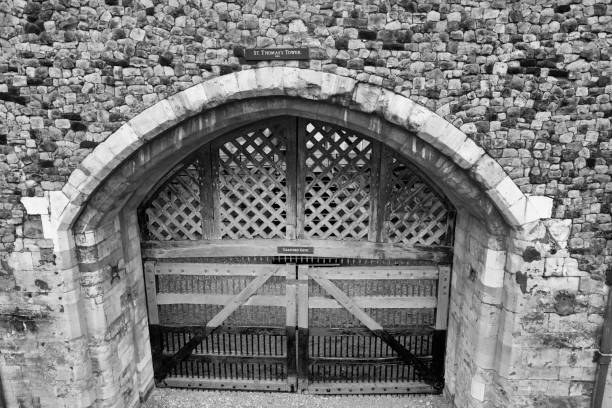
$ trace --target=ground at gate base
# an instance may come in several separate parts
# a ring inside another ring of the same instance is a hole
[[[425,407],[438,408],[451,408],[451,404],[443,396],[419,395],[379,395],[331,396],[283,393],[247,392],[212,391],[169,389],[158,388],[152,392],[144,408],[252,408],[258,407],[273,408],[417,408]]]

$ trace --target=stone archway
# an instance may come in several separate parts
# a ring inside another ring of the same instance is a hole
[[[96,400],[119,406],[129,406],[152,385],[152,374],[141,275],[137,225],[134,210],[146,192],[187,152],[239,124],[281,113],[312,115],[356,130],[381,141],[409,158],[447,192],[459,210],[453,290],[449,346],[453,351],[447,360],[447,387],[459,406],[467,406],[469,399],[482,402],[489,387],[505,387],[499,377],[509,366],[512,354],[510,333],[516,316],[499,310],[499,305],[510,311],[515,310],[517,287],[506,274],[508,236],[521,236],[522,227],[550,216],[551,201],[544,197],[526,197],[497,163],[463,133],[438,116],[403,96],[381,88],[336,75],[301,69],[275,67],[250,70],[223,76],[197,85],[154,105],[132,119],[97,147],[72,174],[63,190],[50,195],[50,210],[44,217],[47,237],[53,239],[65,280],[75,284],[64,300],[68,317],[75,323],[75,334],[89,335],[89,359],[84,368],[96,383],[93,393],[83,392],[83,403]],[[470,358],[468,365],[459,363]]]

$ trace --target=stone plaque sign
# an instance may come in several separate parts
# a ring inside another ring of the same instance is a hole
[[[265,48],[245,49],[245,60],[303,60],[309,59],[309,49],[304,47],[302,48]]]
[[[281,246],[277,247],[277,253],[282,254],[291,254],[295,255],[308,254],[314,254],[314,247],[291,246]]]

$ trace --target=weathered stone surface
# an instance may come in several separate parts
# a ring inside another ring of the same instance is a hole
[[[457,239],[449,339],[457,339],[448,358],[457,358],[458,371],[447,377],[458,406],[584,406],[594,373],[591,356],[601,319],[605,275],[612,261],[610,206],[610,142],[611,128],[610,5],[608,1],[551,5],[542,1],[481,4],[462,2],[400,2],[359,4],[350,2],[242,2],[110,1],[84,4],[54,1],[5,1],[0,26],[0,290],[3,302],[27,311],[52,309],[51,316],[36,312],[24,331],[0,336],[3,359],[23,358],[22,366],[2,366],[3,381],[14,406],[131,406],[151,382],[150,357],[145,352],[131,365],[127,356],[138,347],[121,337],[110,347],[87,346],[83,306],[66,294],[81,291],[73,244],[64,232],[83,209],[84,201],[117,161],[123,161],[151,137],[183,119],[233,98],[280,95],[320,100],[365,110],[419,133],[481,183],[514,226],[524,228],[508,247],[521,249],[520,253],[507,252],[503,307],[512,310],[501,317],[497,368],[501,377],[493,379],[474,364],[488,365],[486,352],[476,358],[466,350],[480,344],[483,350],[493,347],[484,339],[469,337],[477,332],[478,302],[491,295],[469,285],[472,269],[476,285],[499,286],[498,275],[484,275],[487,229],[475,227],[477,219],[462,227]],[[310,48],[311,60],[246,62],[236,49],[255,46],[305,46]],[[486,206],[447,165],[439,173],[457,185],[458,204]],[[554,291],[575,290],[574,314],[559,316],[555,307]],[[47,344],[65,345],[37,350],[30,327],[53,326],[41,334]],[[449,134],[427,131],[431,111],[439,113]],[[114,376],[93,376],[100,367],[125,372],[120,388]],[[306,70],[287,77],[281,67],[302,68],[329,74],[318,78]],[[551,217],[543,234],[527,232],[538,219]],[[110,287],[93,285],[88,291],[98,302]],[[522,250],[535,247],[542,258],[526,263]],[[202,82],[225,75],[206,95]],[[107,334],[129,326],[118,316]],[[497,225],[495,210],[491,205],[489,224]],[[53,367],[53,379],[36,367]],[[523,356],[537,340],[536,353]],[[96,392],[90,384],[103,384]]]

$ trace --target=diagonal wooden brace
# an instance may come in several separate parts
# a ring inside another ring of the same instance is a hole
[[[444,382],[437,376],[417,357],[402,345],[388,332],[377,322],[373,319],[339,288],[327,278],[323,277],[321,273],[310,268],[307,273],[311,277],[339,303],[345,308],[372,332],[376,336],[389,345],[405,363],[413,366],[417,374],[426,382],[439,391],[443,388]]]
[[[209,335],[215,331],[238,307],[244,303],[272,276],[281,268],[277,268],[264,271],[248,284],[243,290],[230,300],[230,302],[210,320],[206,324],[203,328],[194,332],[192,338],[177,352],[172,356],[162,362],[161,366],[155,374],[155,379],[159,382],[166,378],[168,372],[180,362],[184,360],[190,356],[195,348]]]

